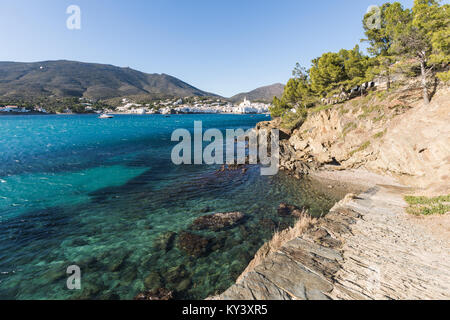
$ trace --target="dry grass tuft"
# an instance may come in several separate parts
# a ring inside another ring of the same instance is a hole
[[[303,211],[301,216],[295,224],[294,226],[284,230],[276,232],[271,240],[263,245],[257,252],[252,260],[244,271],[237,280],[239,283],[247,273],[253,271],[255,267],[262,263],[269,255],[277,251],[286,243],[300,236],[318,220],[311,216],[305,211]]]

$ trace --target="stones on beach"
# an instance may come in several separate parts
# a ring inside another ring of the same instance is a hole
[[[290,205],[285,203],[281,203],[277,211],[279,216],[286,217],[292,216],[295,217],[299,218],[303,216],[305,212],[305,208],[300,208],[293,205]]]
[[[167,252],[173,248],[173,244],[176,236],[175,232],[170,231],[162,234],[157,238],[155,240],[153,244],[153,247],[162,251]]]
[[[237,224],[245,217],[243,213],[239,212],[230,212],[226,213],[217,213],[209,215],[202,216],[198,218],[194,221],[192,225],[192,229],[197,230],[206,230],[206,229],[214,231],[218,231],[235,226]]]
[[[172,300],[173,298],[173,292],[167,289],[161,288],[160,288],[148,291],[139,294],[133,299],[136,300],[158,300],[163,301]]]
[[[210,239],[188,232],[183,232],[178,236],[177,246],[179,249],[185,252],[189,255],[194,257],[198,257],[206,255],[209,253],[211,244]]]

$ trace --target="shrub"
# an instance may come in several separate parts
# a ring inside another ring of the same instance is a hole
[[[270,112],[272,117],[275,118],[280,117],[290,109],[290,107],[285,103],[281,100],[276,97],[274,97],[272,105],[269,109]]]
[[[375,139],[378,139],[382,137],[386,134],[387,130],[386,128],[385,130],[378,133],[373,136]]]
[[[437,76],[442,82],[446,83],[450,83],[450,70],[446,72],[444,72],[438,73]]]
[[[350,157],[354,156],[353,155],[366,149],[370,146],[371,142],[369,141],[367,141],[364,143],[356,149],[350,152]]]
[[[410,205],[406,210],[408,213],[416,215],[422,215],[445,214],[450,212],[450,195],[440,196],[431,198],[420,196],[405,196],[405,201]]]
[[[307,117],[307,111],[303,108],[298,108],[295,113],[290,111],[285,113],[281,116],[281,124],[282,128],[290,130],[293,130],[299,127],[303,124]]]
[[[357,128],[357,125],[355,123],[351,122],[349,123],[348,123],[344,126],[343,131],[343,137],[345,138],[348,133],[353,130]]]

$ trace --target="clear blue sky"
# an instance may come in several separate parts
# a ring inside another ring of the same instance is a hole
[[[62,59],[111,64],[150,73],[166,73],[179,78],[203,90],[227,96],[277,82],[286,83],[296,62],[309,67],[311,60],[324,52],[353,47],[363,37],[362,18],[368,7],[373,4],[378,5],[386,1],[370,0],[203,0],[113,0],[0,0],[0,61],[17,61],[24,62]],[[66,25],[66,9],[71,3],[81,7],[81,30],[67,30]],[[405,7],[411,7],[414,0],[400,0]]]

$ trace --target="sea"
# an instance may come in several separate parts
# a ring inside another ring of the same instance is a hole
[[[172,131],[181,128],[193,131],[195,121],[202,121],[203,129],[248,129],[269,118],[264,115],[204,115],[117,115],[111,119],[100,119],[95,115],[32,115],[0,116],[0,299],[106,299],[131,299],[143,291],[161,288],[172,290],[176,299],[202,299],[222,292],[234,283],[258,250],[277,231],[292,226],[294,218],[278,216],[277,209],[281,202],[307,208],[312,216],[324,215],[346,192],[334,187],[332,193],[327,185],[306,178],[298,180],[283,171],[271,176],[262,176],[258,165],[249,166],[247,171],[220,171],[220,165],[174,165],[171,160],[171,151],[178,142],[171,142]],[[193,230],[192,224],[198,217],[209,214],[240,211],[246,216],[238,225],[222,230]],[[187,232],[208,239],[208,244],[199,256],[190,255],[184,248],[199,243],[183,243],[189,237],[180,237]],[[80,289],[69,289],[68,281],[72,274],[67,272],[70,265],[80,269]]]

